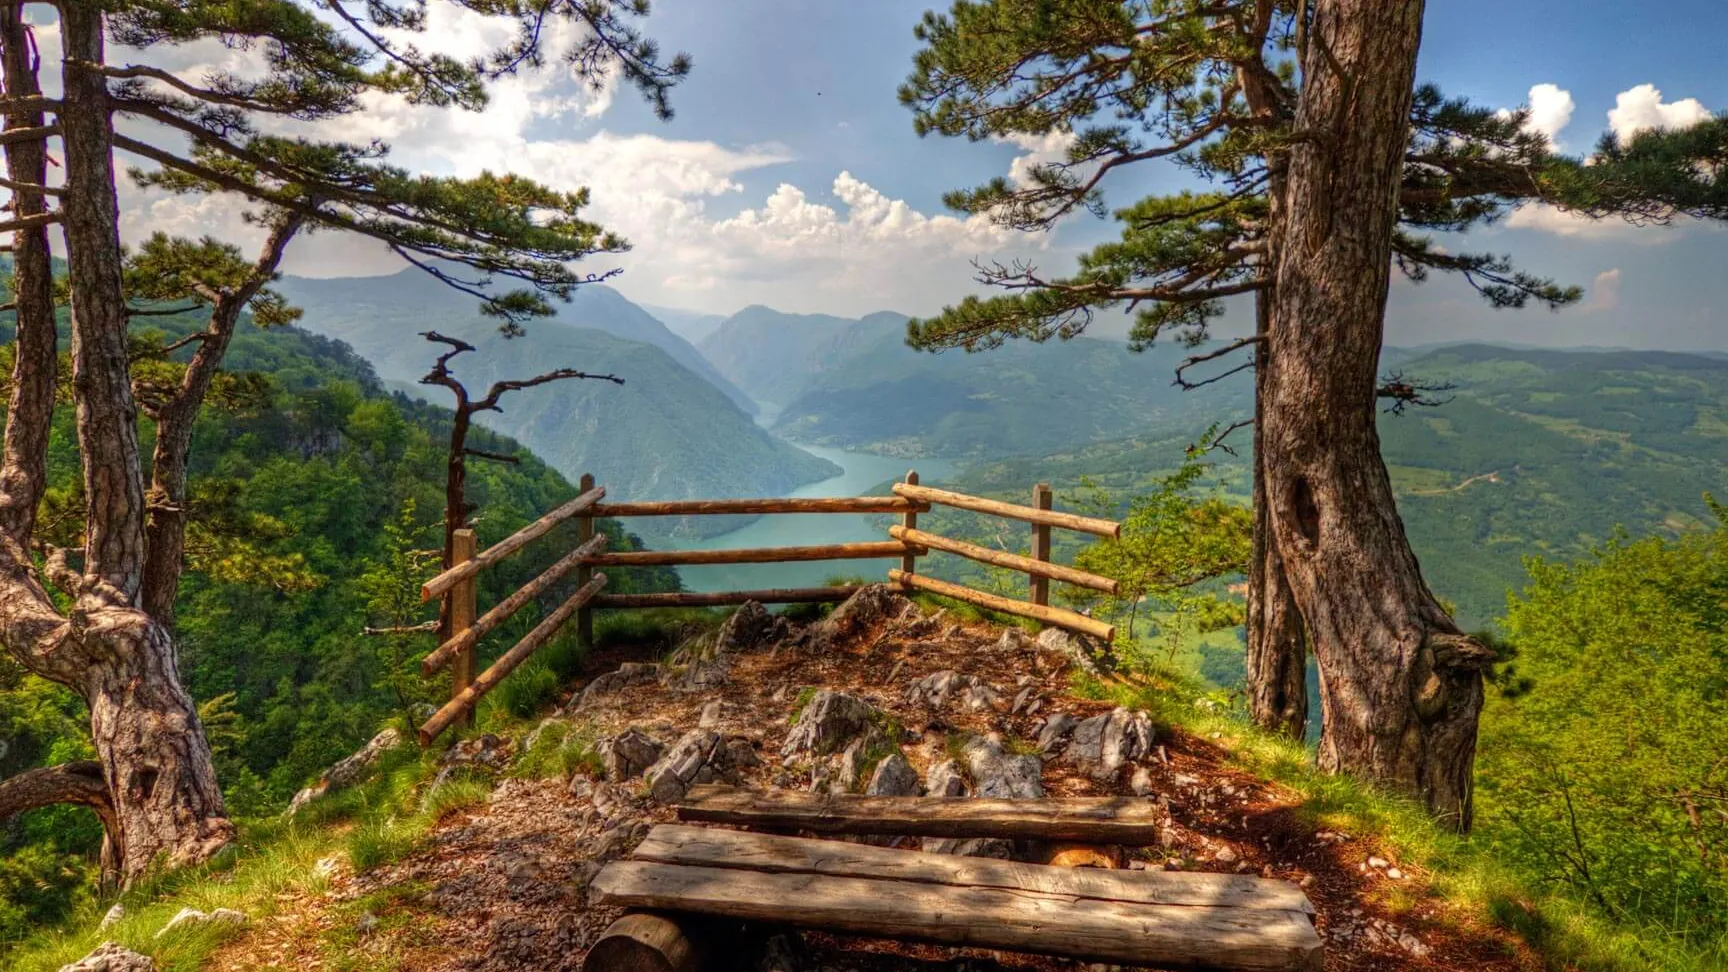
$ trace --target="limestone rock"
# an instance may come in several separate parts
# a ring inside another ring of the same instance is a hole
[[[916,610],[911,602],[889,585],[877,584],[861,588],[811,629],[813,648],[820,649],[857,634],[882,622],[903,616],[909,610]]]
[[[1031,650],[1035,646],[1035,642],[1025,630],[1017,627],[1011,627],[1004,630],[998,641],[993,645],[996,651],[1004,653],[1020,653]]]
[[[839,792],[852,792],[858,789],[864,778],[874,767],[874,761],[879,761],[881,754],[894,745],[877,727],[871,725],[842,751],[833,778],[834,789]]]
[[[793,625],[785,617],[771,614],[758,602],[748,601],[726,619],[716,635],[714,651],[718,655],[748,651],[787,640],[791,637]]]
[[[916,771],[902,753],[894,752],[878,763],[865,792],[871,796],[916,796],[919,792],[919,778]]]
[[[988,737],[979,737],[968,743],[963,753],[970,775],[976,786],[976,796],[987,798],[1009,798],[1037,799],[1045,796],[1041,780],[1043,764],[1037,755],[1013,755],[1005,753],[999,742]]]
[[[630,779],[642,774],[661,759],[666,749],[663,745],[639,729],[631,728],[620,734],[601,740],[596,748],[604,767],[607,780],[617,782]]]
[[[59,972],[157,972],[157,966],[152,958],[125,948],[111,941],[103,943],[81,960],[61,967]]]
[[[569,711],[577,711],[589,705],[603,696],[617,692],[629,687],[654,681],[658,679],[660,673],[658,664],[626,662],[614,671],[600,675],[590,682],[576,702],[569,707]]]
[[[963,769],[957,760],[950,759],[931,768],[926,783],[927,795],[935,797],[957,798],[970,795],[968,786]]]
[[[936,710],[944,709],[952,702],[957,702],[967,711],[975,712],[992,711],[1000,706],[1002,698],[988,683],[971,675],[959,673],[953,670],[943,670],[913,682],[907,692],[908,703]]]
[[[683,798],[692,785],[722,781],[735,784],[740,782],[735,769],[730,763],[724,739],[715,731],[708,729],[695,729],[686,733],[662,758],[646,771],[645,776],[651,798],[662,803],[673,803]]]
[[[1080,721],[1066,712],[1058,712],[1051,715],[1045,722],[1038,736],[1037,744],[1040,751],[1049,754],[1060,748],[1068,739]]]
[[[348,786],[362,779],[368,772],[386,753],[402,744],[404,740],[400,731],[393,727],[381,731],[361,749],[330,767],[314,785],[301,790],[293,797],[287,812],[291,816],[309,803],[330,791]]]
[[[127,913],[123,903],[116,902],[105,914],[98,926],[98,930],[104,930],[123,919]]]
[[[669,691],[682,694],[713,691],[724,685],[730,671],[731,661],[729,657],[716,652],[711,657],[699,658],[686,665],[671,668],[663,677],[663,683]]]
[[[245,914],[234,909],[220,908],[208,913],[188,907],[184,908],[166,923],[156,934],[158,938],[176,931],[182,931],[194,928],[215,927],[233,929],[239,929],[248,922]]]
[[[1068,658],[1077,666],[1089,674],[1098,675],[1114,670],[1114,660],[1108,645],[1101,646],[1084,636],[1056,628],[1049,628],[1037,635],[1036,644],[1042,650]]]
[[[825,756],[844,749],[847,744],[878,723],[881,713],[868,703],[853,696],[825,689],[817,692],[803,708],[782,747],[783,757],[806,753],[816,756]]]
[[[704,705],[699,715],[698,724],[699,728],[714,728],[718,726],[723,716],[724,706],[722,700],[717,698],[710,701]]]
[[[1151,796],[1154,791],[1154,784],[1150,771],[1144,767],[1137,767],[1132,774],[1130,781],[1130,789],[1136,796]]]
[[[1084,720],[1075,725],[1064,755],[1095,779],[1103,781],[1114,778],[1123,766],[1153,753],[1154,728],[1144,713],[1118,708],[1111,712]]]

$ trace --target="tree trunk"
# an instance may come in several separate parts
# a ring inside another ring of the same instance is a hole
[[[46,485],[46,459],[54,406],[58,364],[51,261],[47,226],[37,226],[13,232],[15,339],[14,391],[6,421],[4,461],[0,466],[0,530],[23,546],[32,533],[37,507]],[[30,65],[27,32],[20,6],[0,8],[0,41],[5,93],[13,99],[39,94],[37,74]],[[5,147],[8,175],[16,183],[46,185],[46,145],[41,142],[19,142]],[[47,212],[44,194],[20,189],[12,193],[15,218]],[[39,128],[45,124],[42,111],[16,111],[5,116],[6,129]]]
[[[179,682],[173,643],[165,629],[136,607],[145,559],[143,486],[127,351],[127,315],[122,283],[112,148],[112,118],[103,77],[94,67],[104,60],[102,13],[89,4],[67,4],[62,7],[62,34],[66,55],[62,122],[66,176],[65,229],[72,284],[74,381],[87,507],[85,577],[79,582],[71,636],[76,642],[58,647],[53,674],[82,693],[91,711],[93,743],[112,797],[123,878],[129,882],[157,863],[174,866],[205,860],[233,837],[195,706]]]
[[[1250,716],[1257,726],[1299,740],[1305,739],[1308,714],[1306,676],[1307,655],[1303,623],[1271,533],[1270,515],[1266,497],[1263,438],[1265,423],[1263,404],[1267,374],[1265,343],[1256,348],[1252,503],[1255,516],[1247,602],[1246,683]],[[1262,294],[1256,301],[1257,331],[1264,343],[1269,331],[1270,298]]]
[[[1420,798],[1439,818],[1462,830],[1470,825],[1473,757],[1488,651],[1460,634],[1426,586],[1399,519],[1375,429],[1375,390],[1391,259],[1391,243],[1424,3],[1420,0],[1331,0],[1316,5],[1295,130],[1300,136],[1290,151],[1283,215],[1274,226],[1277,259],[1262,408],[1265,487],[1273,543],[1319,663],[1322,681],[1321,768],[1355,774]]]

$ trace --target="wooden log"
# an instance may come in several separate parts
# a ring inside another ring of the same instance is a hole
[[[694,972],[701,967],[701,951],[684,928],[671,917],[634,911],[613,922],[590,948],[583,961],[583,972]]]
[[[477,610],[477,585],[474,577],[470,576],[455,584],[450,590],[448,610],[449,630],[453,640],[463,639],[472,628]],[[451,698],[459,697],[475,679],[476,660],[471,649],[455,655],[452,667]],[[476,554],[477,540],[473,529],[459,529],[452,533],[452,566],[467,564]],[[462,716],[461,721],[464,726],[472,724],[472,714],[470,710]]]
[[[906,531],[915,531],[917,527],[918,515],[918,510],[910,509],[903,514],[901,528]],[[916,555],[909,550],[902,557],[900,570],[908,574],[915,573],[916,563]],[[918,473],[914,470],[909,470],[906,475],[905,482],[912,485],[918,485],[919,481]]]
[[[803,513],[845,513],[868,514],[901,513],[911,510],[928,510],[927,505],[896,496],[878,497],[795,498],[751,498],[704,500],[651,501],[597,505],[593,514],[599,517],[615,517],[681,515],[749,515]]]
[[[460,695],[452,699],[420,727],[418,735],[422,747],[426,746],[495,687],[506,676],[546,643],[567,620],[606,584],[606,575],[598,572],[591,581],[575,592],[572,596],[476,678]]]
[[[1077,797],[1028,800],[975,798],[962,800],[937,797],[872,797],[853,794],[819,794],[800,791],[758,790],[706,784],[693,787],[675,810],[679,821],[719,823],[855,835],[899,835],[952,838],[992,837],[1144,846],[1158,842],[1167,816],[1155,801],[1129,797]]]
[[[851,559],[874,559],[899,558],[908,550],[907,545],[896,541],[879,541],[805,546],[715,550],[664,550],[603,553],[587,558],[588,563],[597,566],[623,567],[792,562]]]
[[[1291,882],[1241,875],[1194,872],[1107,870],[1097,866],[1030,865],[1013,861],[916,852],[858,844],[669,824],[656,825],[632,854],[632,859],[692,866],[727,867],[768,872],[828,874],[834,876],[898,880],[929,884],[1000,888],[1144,905],[1226,907],[1314,914],[1314,908],[1300,888]]]
[[[916,574],[906,574],[896,569],[889,572],[890,582],[960,600],[1000,612],[1035,619],[1054,626],[1082,633],[1106,642],[1114,641],[1115,626],[1066,609],[1033,604],[978,591],[959,585]]]
[[[594,554],[604,547],[609,538],[602,534],[594,537],[569,553],[528,584],[514,593],[476,620],[464,631],[438,647],[422,661],[422,676],[429,676],[437,672],[457,653],[469,653],[478,641],[532,600],[542,594],[578,564],[582,558]]]
[[[595,609],[627,608],[632,609],[667,607],[705,607],[735,605],[753,601],[763,604],[826,603],[844,601],[861,588],[855,585],[809,588],[770,589],[728,592],[681,592],[596,596],[590,606]]]
[[[686,911],[867,935],[927,941],[954,946],[1007,949],[1162,968],[1225,969],[1252,972],[1308,972],[1321,969],[1322,944],[1307,916],[1293,912],[1211,907],[1161,907],[1087,899],[1079,907],[1071,896],[994,888],[946,886],[801,873],[778,873],[624,860],[608,864],[591,883],[591,899],[605,905]]]
[[[593,615],[591,605],[585,605],[577,612],[577,636],[579,649],[585,653],[594,648],[593,626]],[[578,543],[585,546],[595,535],[596,527],[593,507],[578,516]],[[593,570],[591,566],[584,564],[577,569],[577,581],[579,588],[592,580]],[[584,473],[580,480],[579,491],[585,493],[593,489],[596,483],[592,474]]]
[[[953,553],[976,561],[1019,571],[1073,585],[1101,591],[1114,595],[1118,589],[1118,581],[1062,565],[993,549],[902,526],[892,526],[889,531],[891,536],[906,543],[930,549]]]
[[[1034,523],[1064,528],[1110,538],[1120,537],[1121,525],[1117,522],[1057,511],[1040,509],[911,484],[897,483],[892,488],[897,495],[922,502],[937,504]]]
[[[474,559],[445,571],[422,585],[422,600],[426,601],[443,593],[459,582],[505,558],[565,520],[595,505],[605,494],[604,487],[598,487],[587,491],[477,555]]]
[[[1051,555],[1051,526],[1046,523],[1033,523],[1032,531],[1031,559],[1037,562],[1049,562]],[[1035,571],[1030,573],[1029,600],[1035,604],[1048,606],[1048,577]],[[1053,504],[1053,493],[1048,483],[1037,483],[1033,492],[1033,508],[1050,512]]]

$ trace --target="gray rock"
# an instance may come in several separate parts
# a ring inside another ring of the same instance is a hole
[[[1109,713],[1086,719],[1074,726],[1071,739],[1063,754],[1096,780],[1112,780],[1123,766],[1153,753],[1154,728],[1144,713],[1118,708]]]
[[[744,604],[723,623],[715,639],[715,652],[720,655],[748,651],[787,640],[791,637],[793,625],[786,618],[771,614],[759,603],[750,600]]]
[[[817,692],[803,708],[782,747],[782,757],[805,753],[817,756],[825,756],[844,749],[849,742],[863,734],[878,722],[880,714],[873,706],[853,696],[825,689]]]
[[[702,728],[715,728],[720,723],[724,707],[721,699],[713,699],[704,705],[699,715],[698,726]]]
[[[719,748],[721,739],[713,730],[696,729],[687,733],[658,761],[646,771],[645,776],[651,797],[660,803],[672,803],[683,798],[689,787],[697,782]]]
[[[996,651],[1006,653],[1022,653],[1030,650],[1035,646],[1035,642],[1029,634],[1021,628],[1013,627],[1004,630],[994,647]]]
[[[741,736],[733,736],[727,738],[723,744],[722,749],[728,768],[734,772],[742,769],[762,766],[762,761],[757,752],[754,743],[748,738]]]
[[[699,658],[686,665],[674,667],[667,671],[663,678],[663,684],[671,692],[683,694],[702,692],[711,692],[723,686],[730,672],[731,661],[728,656],[716,653],[710,657]]]
[[[523,741],[521,748],[521,752],[525,753],[533,751],[548,732],[557,732],[568,729],[569,723],[565,720],[554,717],[548,717],[540,722],[536,727]]]
[[[1150,796],[1154,791],[1154,785],[1150,771],[1144,767],[1136,767],[1130,779],[1130,789],[1136,796]]]
[[[878,763],[866,789],[866,794],[872,796],[916,796],[919,792],[919,778],[916,771],[902,753],[894,752]]]
[[[631,779],[644,773],[661,759],[665,751],[665,747],[640,729],[630,728],[621,733],[601,740],[596,748],[605,770],[606,779],[615,782]]]
[[[152,958],[125,948],[111,941],[103,943],[81,960],[61,967],[58,972],[157,972],[157,966]]]
[[[914,604],[885,583],[861,588],[824,619],[811,628],[811,646],[819,650],[869,629],[882,622],[903,616],[909,610],[915,610]]]
[[[292,816],[307,804],[331,791],[348,786],[364,778],[385,753],[403,744],[402,732],[392,727],[379,732],[362,748],[326,770],[317,783],[298,792],[290,803],[287,814]]]
[[[1101,646],[1084,636],[1056,628],[1048,628],[1037,635],[1036,644],[1041,650],[1065,657],[1087,673],[1095,675],[1106,673],[1114,669],[1114,659],[1108,645]]]
[[[954,798],[969,796],[969,789],[963,769],[957,760],[950,759],[931,768],[926,782],[927,796]]]
[[[1005,753],[998,742],[987,737],[979,737],[969,742],[963,753],[970,775],[976,786],[975,796],[987,798],[1008,798],[1037,799],[1045,796],[1041,781],[1043,761],[1036,755],[1012,755]]]
[[[1001,696],[987,683],[969,674],[962,674],[952,670],[943,670],[913,682],[906,693],[910,704],[937,710],[945,709],[951,702],[957,702],[967,711],[978,712],[995,710],[1001,703]]]
[[[105,930],[124,918],[126,914],[126,909],[122,903],[116,902],[105,914],[98,926],[98,930]]]
[[[857,790],[863,782],[865,775],[873,769],[874,763],[893,744],[873,724],[861,735],[851,741],[840,755],[833,779],[834,788],[839,792],[852,792]]]
[[[1041,752],[1051,754],[1060,748],[1068,739],[1080,721],[1066,712],[1058,712],[1052,714],[1045,722],[1038,736],[1037,745]]]
[[[155,937],[159,938],[172,932],[188,930],[194,928],[216,927],[236,930],[245,926],[247,919],[245,914],[234,909],[220,908],[208,913],[185,907],[166,923],[157,933]]]
[[[576,702],[568,707],[568,711],[578,711],[604,696],[615,693],[629,687],[656,681],[660,675],[660,668],[657,664],[626,662],[614,671],[600,675],[590,682]]]

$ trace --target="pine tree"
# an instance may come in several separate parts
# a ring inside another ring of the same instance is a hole
[[[1493,224],[1522,204],[1541,202],[1587,216],[1651,221],[1728,215],[1728,188],[1716,177],[1728,155],[1728,121],[1714,120],[1680,133],[1643,132],[1625,145],[1606,138],[1589,159],[1564,156],[1528,127],[1529,111],[1498,112],[1443,96],[1434,86],[1387,82],[1414,62],[1423,4],[1246,0],[959,0],[947,14],[928,13],[916,33],[924,45],[901,92],[920,132],[983,139],[1060,136],[1068,143],[1063,159],[1034,167],[1020,184],[1003,179],[947,196],[949,205],[1024,230],[1047,231],[1072,213],[1106,214],[1102,188],[1121,170],[1159,160],[1188,177],[1193,189],[1142,199],[1113,213],[1122,235],[1084,255],[1073,274],[1048,274],[1027,263],[983,266],[979,279],[1004,293],[967,299],[908,329],[914,347],[986,350],[1011,339],[1045,340],[1081,334],[1099,308],[1136,310],[1131,348],[1174,337],[1198,348],[1228,298],[1253,295],[1257,333],[1194,353],[1175,372],[1178,383],[1193,389],[1245,370],[1254,371],[1254,552],[1250,567],[1248,658],[1250,706],[1259,723],[1299,736],[1307,719],[1302,672],[1310,643],[1321,666],[1324,706],[1322,765],[1386,781],[1461,826],[1469,825],[1471,763],[1486,651],[1461,635],[1424,585],[1397,516],[1374,429],[1377,398],[1398,407],[1428,402],[1422,384],[1377,374],[1387,279],[1392,266],[1417,282],[1437,271],[1460,275],[1497,309],[1571,304],[1582,292],[1520,271],[1502,254],[1449,252],[1428,235]],[[1389,151],[1391,170],[1379,174],[1363,153]]]
[[[453,110],[482,110],[492,81],[561,56],[579,79],[595,85],[620,75],[666,117],[668,91],[689,70],[687,57],[664,58],[636,26],[647,0],[446,0],[446,5],[514,25],[513,40],[469,62],[424,52],[402,39],[426,28],[427,4],[413,0],[252,0],[239,4],[212,0],[75,0],[56,4],[62,43],[58,99],[44,97],[25,3],[0,6],[7,173],[13,211],[0,227],[14,235],[17,343],[0,490],[0,641],[19,665],[73,689],[88,702],[97,761],[34,774],[28,787],[0,784],[0,816],[59,799],[97,804],[108,829],[107,861],[129,882],[152,867],[205,860],[233,837],[199,718],[177,675],[170,624],[185,547],[186,458],[192,421],[208,395],[243,310],[267,323],[292,313],[267,289],[291,240],[307,230],[341,230],[370,237],[447,285],[474,295],[510,334],[588,279],[566,263],[625,248],[622,240],[582,218],[587,192],[562,192],[502,173],[462,179],[413,175],[388,163],[386,146],[270,135],[273,121],[327,122],[357,115],[366,96],[383,94]],[[82,556],[47,546],[35,532],[35,514],[44,492],[49,420],[59,382],[47,230],[62,227],[69,267],[73,375],[85,508]],[[120,246],[115,150],[155,164],[132,174],[140,183],[181,193],[224,193],[269,231],[262,251],[250,260],[221,242],[153,239],[129,259]],[[135,394],[128,325],[132,318],[178,300],[207,310],[210,319],[177,385],[143,402]],[[162,51],[207,39],[259,53],[256,75],[216,72],[193,81],[149,62]],[[156,423],[157,441],[147,481],[139,450],[137,415],[141,410]],[[573,25],[580,37],[569,50],[548,50],[548,32],[556,24]],[[116,132],[116,116],[151,123],[148,137]],[[51,186],[45,161],[56,144],[64,179]],[[125,64],[109,57],[109,44],[124,46]]]

